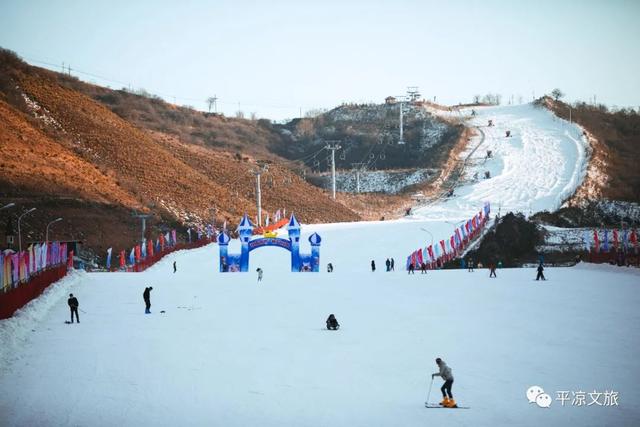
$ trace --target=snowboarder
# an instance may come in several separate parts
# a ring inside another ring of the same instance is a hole
[[[415,267],[413,263],[410,263],[409,265],[408,274],[415,274],[414,271]]]
[[[441,389],[441,391],[443,396],[443,400],[440,405],[451,408],[457,407],[451,391],[454,380],[451,369],[441,358],[437,358],[436,363],[439,368],[439,373],[432,373],[432,380],[435,376],[439,376],[445,381]]]
[[[257,268],[256,272],[258,273],[257,281],[260,282],[262,280],[263,274],[263,270],[261,268]]]
[[[376,266],[375,267],[375,262],[373,259],[371,262],[371,268],[372,272],[375,272]]]
[[[389,272],[390,270],[391,263],[389,258],[387,258],[385,263],[386,267],[386,271]]]
[[[328,263],[327,266],[327,272],[329,273],[333,272],[333,267],[332,263]]]
[[[536,281],[541,280],[539,279],[545,280],[547,280],[546,279],[543,273],[544,269],[542,262],[538,267],[537,270],[537,274]]]
[[[338,330],[340,326],[334,314],[330,314],[327,320],[326,321],[327,329],[330,330]]]
[[[391,263],[391,271],[394,271],[394,265],[395,263],[393,258],[392,257],[390,261]]]
[[[473,272],[474,270],[474,263],[472,258],[469,258],[467,263],[468,265],[468,272]]]
[[[176,261],[174,261],[173,264],[173,272],[176,273],[177,269]]]
[[[493,277],[496,278],[496,266],[494,262],[490,262],[489,264],[490,274],[489,278]]]
[[[151,314],[150,309],[151,305],[150,300],[150,291],[154,288],[150,287],[146,287],[144,292],[143,293],[143,297],[145,304],[145,314]]]
[[[77,298],[71,293],[72,294],[69,294],[68,304],[70,308],[71,314],[71,323],[74,323],[74,312],[78,324],[79,322],[80,324],[79,320],[78,310],[79,304]]]

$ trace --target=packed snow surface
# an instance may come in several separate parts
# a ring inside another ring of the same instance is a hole
[[[399,221],[303,225],[302,252],[310,250],[306,238],[315,231],[322,236],[321,263],[334,263],[334,273],[289,273],[290,254],[283,248],[269,247],[251,251],[250,273],[222,274],[217,272],[217,245],[173,253],[144,273],[107,273],[75,274],[52,286],[47,292],[0,325],[0,394],[0,425],[15,426],[191,426],[498,426],[636,425],[640,424],[638,342],[640,331],[640,273],[634,269],[580,264],[572,268],[546,268],[547,282],[534,282],[535,269],[499,269],[497,278],[489,279],[487,269],[438,271],[408,276],[403,269],[405,255],[435,239],[447,238],[456,222],[480,210],[484,201],[528,209],[552,209],[577,182],[581,167],[580,140],[573,141],[574,129],[529,106],[480,110],[478,122],[492,116],[499,129],[508,122],[514,137],[506,142],[490,136],[483,143],[495,144],[491,180],[461,185],[458,197],[419,209],[414,216]],[[436,357],[442,357],[454,371],[453,393],[458,403],[472,409],[425,409],[424,402],[438,403],[442,381],[437,377],[428,395]],[[558,392],[617,392],[618,406],[577,406],[555,400]],[[525,392],[532,385],[540,386],[554,399],[549,409],[528,403]],[[70,291],[79,298],[81,323],[69,325],[66,296]],[[153,286],[151,314],[145,316],[142,294],[145,286]],[[333,312],[342,326],[339,331],[326,331],[324,321]],[[394,257],[396,272],[385,272],[385,258]],[[534,158],[547,173],[530,170]],[[255,269],[264,269],[264,280],[258,284]],[[378,264],[375,273],[370,270],[371,259]]]

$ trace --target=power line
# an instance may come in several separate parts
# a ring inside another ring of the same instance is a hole
[[[307,109],[316,107],[300,105],[288,105],[277,103],[265,103],[261,104],[241,102],[245,107],[254,107],[299,110],[303,108]],[[131,90],[131,83],[121,81],[108,77],[79,69],[73,68],[74,73],[103,80],[103,81],[120,85]],[[206,99],[199,99],[190,97],[178,96],[151,90],[150,93],[169,99],[192,102],[206,103]],[[52,71],[57,71],[60,67],[60,62],[58,64],[27,56],[22,57],[30,62],[48,66],[52,68]],[[235,106],[240,102],[221,102],[216,96],[216,104]],[[63,74],[65,74],[64,68],[68,70],[66,74],[71,75],[71,68],[69,64],[65,65],[63,61]]]

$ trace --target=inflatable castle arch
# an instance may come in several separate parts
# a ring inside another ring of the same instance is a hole
[[[290,218],[287,226],[288,238],[278,238],[275,233],[266,233],[262,236],[254,238],[254,227],[245,213],[237,229],[241,245],[241,254],[230,254],[227,249],[231,239],[225,231],[218,236],[219,254],[219,272],[248,272],[250,252],[261,247],[270,246],[281,248],[289,251],[291,255],[291,272],[319,272],[321,236],[314,232],[308,239],[311,246],[311,254],[300,254],[300,238],[301,226],[293,213]]]

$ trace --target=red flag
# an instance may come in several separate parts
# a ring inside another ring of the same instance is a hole
[[[161,251],[163,251],[164,250],[165,240],[164,236],[165,235],[161,234],[159,236]]]
[[[69,253],[68,259],[68,263],[67,267],[68,269],[72,269],[73,267],[73,262],[74,252],[72,249]]]
[[[638,244],[637,236],[635,228],[634,230],[632,230],[630,237],[630,241],[634,247],[637,247],[637,242]]]
[[[619,230],[615,229],[613,231],[613,242],[614,248],[616,248],[617,250],[619,243],[619,238],[618,240],[619,234],[618,236],[618,231]]]
[[[154,254],[153,242],[151,239],[147,241],[147,257],[152,257]]]
[[[599,242],[598,234],[597,230],[594,229],[594,238],[593,236],[594,242],[594,248],[595,252],[599,252],[599,247],[600,243]]]
[[[136,245],[135,248],[135,258],[136,262],[139,262],[141,257],[141,250],[140,245]]]
[[[126,266],[126,263],[125,258],[126,260],[125,250],[122,250],[120,253],[120,267],[122,268]]]
[[[421,265],[423,262],[422,250],[418,250],[417,253],[417,259],[418,265]]]
[[[433,248],[431,244],[427,249],[429,255],[432,261],[433,260],[435,259],[433,251]]]

